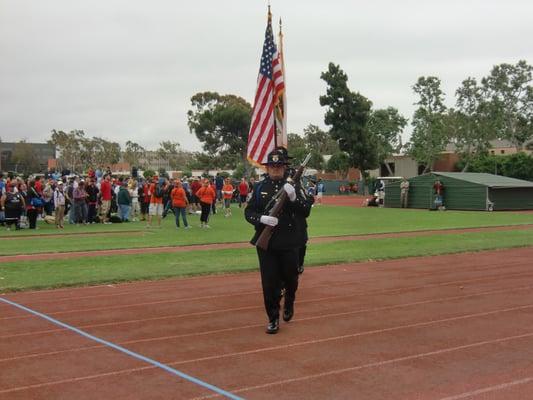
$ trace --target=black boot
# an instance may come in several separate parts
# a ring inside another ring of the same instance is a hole
[[[283,319],[285,322],[289,322],[293,317],[294,313],[294,306],[292,303],[289,307],[289,305],[285,305],[283,313]]]
[[[267,324],[266,333],[269,334],[275,334],[278,332],[279,328],[279,319],[276,318],[276,319],[270,321],[268,325]]]

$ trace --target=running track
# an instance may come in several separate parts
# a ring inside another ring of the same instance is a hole
[[[215,391],[201,384],[208,384],[237,398],[256,399],[414,399],[421,400],[498,399],[533,399],[533,247],[490,252],[309,268],[302,277],[294,320],[282,326],[278,335],[264,335],[265,320],[257,273],[166,280],[162,281],[8,294],[0,298],[20,304],[106,341],[103,345],[0,300],[0,399],[195,399],[224,398]],[[162,366],[188,375],[183,378],[134,356],[150,357]],[[136,354],[130,355],[109,346],[118,345]]]

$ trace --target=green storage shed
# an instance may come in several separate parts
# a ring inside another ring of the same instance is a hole
[[[408,208],[434,209],[434,197],[433,184],[438,179],[444,184],[443,202],[446,209],[465,210],[533,210],[533,182],[525,181],[491,174],[481,173],[433,172],[408,179],[409,187]],[[385,190],[385,207],[400,207],[400,181],[387,183]]]

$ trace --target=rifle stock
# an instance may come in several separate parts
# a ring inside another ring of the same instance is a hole
[[[274,217],[279,218],[287,201],[287,194],[283,188],[280,191],[278,196],[274,205],[270,210],[269,215]],[[263,229],[256,242],[256,246],[263,250],[267,250],[272,235],[275,227],[266,225]],[[295,183],[299,181],[305,169],[305,167],[310,158],[311,154],[308,154],[294,175],[292,179]]]

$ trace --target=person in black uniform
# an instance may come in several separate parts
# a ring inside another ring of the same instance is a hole
[[[301,190],[296,190],[293,185],[287,182],[286,170],[289,163],[286,151],[279,149],[274,149],[269,155],[266,163],[267,173],[265,179],[255,184],[252,193],[250,200],[245,210],[245,217],[248,222],[255,226],[255,234],[251,241],[254,246],[265,225],[275,226],[267,251],[257,248],[258,254],[265,307],[269,322],[266,331],[270,334],[276,334],[279,329],[279,320],[281,293],[282,287],[286,287],[283,318],[286,322],[291,320],[294,314],[294,304],[298,283],[299,249],[302,245],[301,235],[295,233],[305,231],[305,227],[300,226],[310,214],[311,205],[303,195]],[[288,200],[279,218],[269,216],[273,198],[281,189],[287,193]]]
[[[304,263],[307,247],[308,238],[307,225],[306,217],[303,217],[299,215],[295,216],[301,218],[301,223],[298,224],[299,231],[294,233],[300,238],[301,244],[298,251],[299,255],[298,270],[298,274],[302,274],[304,271]],[[297,182],[291,182],[292,178],[296,172],[295,168],[289,167],[286,172],[287,180],[294,185],[296,190],[303,192],[299,195],[303,198],[309,203],[308,207],[312,207],[314,203],[314,197],[306,192],[302,184],[301,180]],[[286,149],[282,148],[282,151],[286,152]]]

